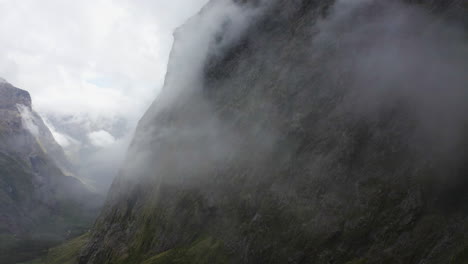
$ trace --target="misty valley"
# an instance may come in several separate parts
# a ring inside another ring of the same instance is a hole
[[[18,1],[0,1],[0,50],[0,140],[0,264],[286,264],[413,264],[468,264],[468,0],[174,0]]]

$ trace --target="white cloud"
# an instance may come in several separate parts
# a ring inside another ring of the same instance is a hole
[[[34,117],[30,110],[27,106],[21,104],[17,104],[18,111],[19,111],[21,116],[22,122],[22,126],[28,130],[33,136],[37,137],[39,134],[39,129],[37,125]]]
[[[97,147],[105,147],[113,145],[116,141],[115,137],[113,136],[108,132],[103,130],[101,130],[99,131],[91,132],[88,136],[89,139],[92,144]]]
[[[36,110],[45,113],[57,113],[73,115],[83,113],[95,116],[123,116],[127,118],[138,118],[154,98],[163,82],[168,56],[172,43],[172,31],[185,20],[199,10],[207,0],[195,0],[191,1],[175,0],[154,1],[106,0],[87,0],[83,1],[65,0],[0,0],[0,75],[13,84],[31,92]]]
[[[65,149],[66,149],[72,146],[79,146],[81,145],[79,141],[70,136],[63,133],[58,132],[57,130],[50,122],[47,118],[43,118],[43,121],[52,134],[56,142]]]
[[[68,136],[61,133],[55,131],[51,131],[54,138],[56,142],[60,145],[65,148],[70,146],[72,144],[71,141]]]
[[[72,153],[76,160],[81,160],[82,169],[86,166],[94,168],[85,174],[105,175],[110,173],[108,167],[116,167],[112,161],[119,161],[118,156],[122,158],[137,122],[149,105],[154,100],[164,81],[168,59],[173,40],[172,34],[175,28],[197,12],[208,0],[40,0],[0,0],[0,76],[16,86],[29,91],[32,96],[34,107],[47,121],[56,141],[64,147],[67,153]],[[106,166],[103,157],[110,157],[108,162],[113,166]],[[111,151],[113,155],[103,154]]]

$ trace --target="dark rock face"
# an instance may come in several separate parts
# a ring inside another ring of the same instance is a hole
[[[466,1],[334,1],[278,0],[267,4],[261,1],[235,1],[249,27],[234,19],[238,14],[220,21],[221,27],[208,37],[209,51],[205,54],[183,53],[191,38],[185,38],[197,24],[203,29],[203,19],[194,18],[178,31],[164,90],[140,122],[127,162],[110,192],[107,204],[95,226],[92,239],[80,257],[80,263],[415,263],[463,263],[467,261],[468,194],[466,115],[467,79]],[[207,18],[215,15],[218,1],[212,1],[200,16]]]
[[[15,87],[6,81],[0,84],[0,131],[4,137],[8,137],[8,140],[2,140],[1,144],[4,152],[20,152],[24,155],[34,152],[43,151],[49,156],[64,173],[69,174],[73,172],[74,168],[67,159],[63,150],[54,139],[52,134],[45,124],[40,116],[33,110],[32,105],[31,97],[28,92]],[[30,133],[33,133],[42,150],[37,150],[38,144],[35,142],[29,142],[26,139]]]
[[[90,225],[98,209],[98,197],[89,190],[84,184],[74,177],[65,175],[63,168],[68,166],[66,157],[62,149],[55,141],[51,133],[38,114],[32,110],[31,98],[28,92],[17,88],[6,82],[1,82],[0,87],[0,263],[15,263],[26,260],[29,256],[33,256],[35,251],[41,250],[50,243],[55,243],[60,240],[84,231],[86,227]]]
[[[0,107],[3,109],[8,109],[12,110],[16,109],[16,104],[21,104],[31,108],[31,98],[28,92],[17,88],[12,86],[12,85],[7,82],[0,82],[0,93],[2,96],[0,99]]]

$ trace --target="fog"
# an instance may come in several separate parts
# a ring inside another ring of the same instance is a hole
[[[81,177],[93,182],[101,182],[102,192],[110,185],[116,169],[108,167],[119,167],[137,122],[161,89],[173,40],[173,31],[191,16],[198,12],[208,0],[178,1],[129,1],[125,0],[65,1],[48,0],[39,2],[29,1],[0,1],[0,33],[2,40],[0,46],[0,77],[18,87],[30,91],[33,101],[33,108],[41,115],[57,141],[64,149],[76,167],[84,173]]]
[[[466,33],[459,19],[443,8],[428,8],[431,4],[408,1],[367,0],[307,1],[294,0],[254,1],[214,0],[177,30],[162,91],[139,122],[120,173],[109,194],[106,208],[93,241],[82,261],[99,259],[102,252],[111,252],[112,257],[127,254],[125,246],[115,248],[107,242],[117,238],[130,243],[136,242],[141,252],[167,252],[208,233],[233,246],[231,251],[246,263],[268,262],[277,254],[290,262],[342,262],[367,260],[361,254],[379,254],[381,248],[400,248],[418,238],[428,225],[424,218],[436,216],[436,222],[450,220],[438,212],[451,206],[461,213],[468,182],[466,178],[466,140],[468,81],[466,74],[468,59]],[[144,237],[123,234],[141,234],[148,232],[154,235]]]
[[[409,130],[388,133],[400,133],[409,147],[422,160],[428,162],[443,162],[463,158],[459,148],[464,139],[464,127],[468,120],[466,101],[468,94],[466,87],[468,79],[465,73],[468,59],[467,54],[466,35],[460,23],[451,20],[449,15],[439,14],[415,4],[369,0],[353,1],[339,0],[328,11],[328,15],[319,19],[310,31],[313,36],[309,47],[300,47],[312,65],[311,72],[320,72],[323,80],[314,84],[322,87],[310,86],[308,94],[313,94],[313,90],[330,95],[336,92],[336,82],[342,91],[341,100],[332,114],[353,120],[362,119],[371,124],[380,120],[385,112],[397,111],[400,120],[408,120]],[[205,71],[213,59],[222,61],[222,57],[243,40],[245,34],[258,23],[264,11],[275,6],[275,2],[257,2],[253,4],[240,4],[229,1],[213,1],[198,15],[192,18],[175,33],[176,42],[173,47],[163,90],[140,122],[123,174],[129,176],[140,175],[144,176],[172,174],[166,177],[171,180],[208,174],[223,162],[233,161],[233,157],[242,160],[243,152],[250,151],[258,157],[266,157],[280,139],[281,127],[286,122],[281,117],[269,120],[268,129],[254,126],[236,130],[219,116],[219,109],[213,109],[213,102],[207,102],[206,80],[210,78]],[[255,114],[254,118],[275,117],[278,106],[261,96],[248,98],[251,105],[264,106],[264,113]],[[265,54],[259,49],[253,56],[265,61]],[[240,83],[232,88],[245,87]],[[250,74],[246,67],[243,74]],[[263,133],[261,139],[257,135]]]
[[[423,154],[436,155],[430,158],[456,158],[457,148],[463,139],[468,118],[466,101],[468,97],[467,83],[468,53],[466,34],[461,23],[452,20],[450,15],[438,14],[416,5],[410,5],[399,2],[391,2],[370,0],[352,1],[341,0],[337,2],[331,13],[331,18],[319,22],[320,32],[315,41],[338,51],[332,63],[337,69],[353,74],[349,84],[352,89],[344,101],[348,110],[360,115],[369,120],[375,120],[383,110],[397,106],[415,123],[416,129],[414,133],[407,135],[409,142]]]
[[[200,175],[206,174],[218,164],[234,154],[236,149],[235,145],[242,141],[239,135],[227,129],[203,96],[206,66],[210,58],[221,57],[233,46],[239,43],[251,24],[255,21],[270,7],[273,2],[259,1],[254,4],[240,4],[235,1],[227,0],[209,2],[199,13],[191,18],[174,32],[175,41],[171,53],[164,85],[161,92],[140,121],[121,174],[131,178],[148,177],[168,172],[172,175],[164,178],[174,182],[183,182],[187,180],[193,181]]]
[[[174,33],[175,39],[175,43],[172,49],[168,68],[168,72],[165,78],[165,84],[161,94],[157,99],[156,103],[162,107],[166,105],[171,105],[176,98],[190,94],[195,90],[200,90],[203,83],[203,71],[208,58],[214,54],[218,53],[222,53],[232,45],[237,43],[254,18],[265,8],[264,4],[260,7],[252,8],[249,6],[242,6],[231,0],[222,0],[220,1],[212,1],[204,7],[202,11],[190,19]]]
[[[38,137],[39,135],[39,129],[35,123],[35,121],[34,117],[31,112],[31,111],[27,106],[18,104],[17,107],[20,114],[21,114],[22,122],[23,127],[27,129],[33,136]]]

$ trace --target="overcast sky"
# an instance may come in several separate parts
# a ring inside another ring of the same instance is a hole
[[[168,56],[172,43],[172,31],[201,8],[208,0],[21,0],[0,0],[0,76],[16,86],[31,92],[35,109],[42,113],[77,114],[83,113],[93,116],[110,116],[117,115],[132,119],[138,119],[149,104],[155,97],[163,82]]]
[[[29,91],[32,96],[34,109],[39,112],[47,123],[58,143],[62,145],[71,160],[75,161],[82,179],[90,180],[97,189],[106,190],[115,175],[124,156],[135,126],[149,105],[155,98],[163,83],[169,54],[172,46],[174,29],[182,24],[191,16],[198,12],[208,0],[0,0],[0,76],[16,86]]]

